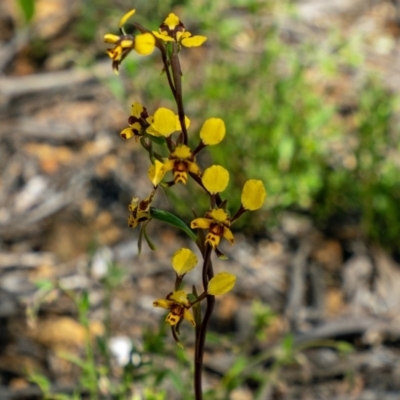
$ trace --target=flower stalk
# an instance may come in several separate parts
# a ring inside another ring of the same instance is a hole
[[[184,277],[199,264],[196,254],[189,248],[178,249],[172,257],[171,263],[176,275],[171,292],[164,297],[155,300],[152,306],[164,308],[168,311],[165,321],[171,326],[172,337],[179,346],[183,347],[180,338],[180,326],[185,319],[194,328],[195,336],[194,367],[194,392],[196,400],[202,400],[202,374],[207,330],[215,303],[215,296],[224,294],[233,289],[237,277],[227,272],[214,273],[212,259],[214,253],[221,259],[227,259],[218,246],[223,238],[233,245],[235,241],[231,225],[246,212],[259,209],[263,205],[266,195],[263,183],[254,179],[247,181],[243,189],[241,200],[241,205],[232,218],[228,206],[228,198],[223,199],[220,194],[227,189],[229,182],[229,171],[220,165],[211,165],[203,170],[197,163],[196,156],[210,146],[221,144],[227,131],[224,121],[219,117],[208,118],[200,128],[198,145],[192,150],[189,145],[190,119],[186,116],[183,98],[181,63],[179,57],[180,51],[185,47],[199,47],[208,39],[204,36],[192,35],[176,15],[170,12],[157,31],[153,31],[133,22],[138,34],[127,34],[123,26],[137,11],[131,10],[122,17],[119,24],[120,34],[105,34],[104,41],[115,46],[106,51],[112,61],[112,68],[118,74],[120,65],[130,52],[134,51],[142,55],[148,55],[158,48],[161,58],[162,68],[175,101],[176,112],[161,106],[152,113],[139,103],[132,104],[131,113],[128,119],[128,126],[121,131],[120,135],[125,141],[133,138],[141,144],[144,151],[148,153],[150,161],[148,176],[151,187],[149,196],[143,199],[134,197],[129,207],[128,225],[132,228],[140,227],[138,244],[140,250],[144,238],[152,250],[156,249],[145,229],[152,220],[163,221],[186,233],[201,254],[202,276],[200,283],[203,289],[199,296],[195,284],[190,294],[185,291]],[[203,213],[203,217],[196,217],[188,224],[174,214],[157,208],[153,206],[159,187],[170,188],[177,184],[186,185],[188,179],[192,179],[209,200],[210,208]],[[204,300],[206,304],[203,317],[200,305]],[[166,174],[171,174],[172,178],[166,179]]]

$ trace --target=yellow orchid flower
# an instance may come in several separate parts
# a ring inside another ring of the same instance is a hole
[[[154,196],[155,190],[145,199],[139,202],[139,198],[133,198],[130,205],[129,205],[128,209],[131,213],[128,218],[128,227],[134,228],[143,222],[147,221],[151,219],[150,208]]]
[[[124,139],[129,139],[135,137],[136,142],[143,134],[143,130],[148,127],[148,123],[146,120],[149,116],[146,108],[138,102],[133,102],[131,109],[131,114],[128,120],[129,127],[124,129],[120,132],[120,136]]]
[[[198,218],[194,219],[191,223],[191,229],[208,229],[208,233],[205,242],[211,245],[211,247],[215,249],[219,244],[222,236],[232,244],[234,243],[234,237],[232,231],[230,230],[231,222],[225,210],[220,208],[219,208],[208,211],[203,218]]]
[[[164,164],[165,171],[173,171],[175,183],[181,183],[186,184],[188,179],[188,173],[190,172],[200,177],[201,172],[199,166],[196,164],[195,159],[190,148],[187,146],[182,144],[177,146],[173,152],[170,155],[168,159]]]
[[[189,310],[191,306],[186,293],[181,290],[170,293],[165,299],[159,299],[154,301],[153,304],[154,307],[159,307],[171,310],[170,311],[166,318],[166,322],[173,326],[174,326],[183,318],[190,322],[194,327],[196,324],[194,318],[192,314]]]
[[[189,32],[185,30],[185,26],[175,14],[170,13],[161,25],[158,32],[153,31],[154,36],[166,42],[176,42],[180,45],[187,47],[197,47],[202,45],[207,39],[205,36],[198,35],[194,36]]]
[[[118,74],[119,70],[119,66],[124,58],[133,50],[142,55],[148,55],[152,53],[155,47],[155,38],[153,34],[148,32],[139,34],[135,36],[125,33],[123,26],[131,16],[135,15],[135,11],[133,8],[121,18],[119,24],[121,35],[108,34],[104,35],[104,42],[114,44],[116,47],[106,50],[106,52],[112,60],[112,66],[115,73]]]

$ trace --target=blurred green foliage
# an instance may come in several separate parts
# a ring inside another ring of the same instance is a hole
[[[333,219],[337,225],[350,220],[358,226],[360,235],[394,248],[400,235],[400,228],[391,222],[400,218],[400,183],[398,176],[399,128],[395,121],[398,105],[398,98],[386,90],[380,78],[371,76],[362,55],[363,38],[359,35],[347,36],[334,26],[324,41],[316,42],[296,37],[296,30],[282,29],[284,17],[296,18],[296,6],[290,1],[223,0],[216,2],[205,0],[190,2],[183,0],[168,0],[154,4],[139,0],[133,6],[138,10],[134,20],[155,30],[169,12],[177,12],[191,32],[207,35],[206,47],[199,49],[183,49],[184,95],[187,113],[191,120],[192,145],[197,145],[197,133],[204,119],[214,116],[223,118],[227,126],[227,136],[221,144],[209,148],[209,153],[199,155],[200,165],[205,157],[228,168],[231,174],[231,182],[223,197],[229,197],[229,208],[233,214],[239,205],[241,189],[245,180],[251,177],[263,180],[269,194],[263,216],[248,213],[235,224],[235,229],[247,230],[248,234],[263,232],[267,225],[279,221],[280,212],[289,209],[310,214],[319,226],[329,228]],[[130,102],[140,99],[151,112],[160,106],[174,107],[164,76],[153,75],[159,64],[157,57],[144,58],[131,54],[122,66],[124,81],[114,77],[107,85],[125,105],[128,115]],[[79,2],[79,12],[73,27],[75,38],[84,43],[98,42],[104,33],[117,31],[118,18],[131,6],[117,0],[93,0]],[[197,191],[196,186],[189,184],[187,188],[177,188],[166,193],[178,206],[176,211],[188,221],[193,217],[192,208],[199,212],[209,204],[189,204],[186,191]],[[335,86],[343,77],[354,87],[351,99],[343,98]],[[34,15],[34,1],[18,0],[27,21]],[[357,83],[350,83],[351,76],[357,76]],[[121,121],[121,130],[126,122]],[[96,52],[87,53],[94,57]]]
[[[18,4],[23,14],[26,23],[29,23],[33,17],[35,13],[35,0],[18,0]]]
[[[231,213],[239,207],[241,189],[245,180],[251,177],[263,180],[269,194],[264,216],[249,214],[235,224],[236,229],[248,229],[248,233],[262,232],[268,222],[277,222],[280,211],[289,209],[310,214],[318,225],[329,229],[332,220],[339,225],[351,220],[355,222],[362,237],[393,247],[400,236],[399,225],[391,223],[400,217],[400,182],[398,178],[396,160],[399,149],[399,128],[393,121],[398,108],[398,98],[385,89],[380,77],[373,77],[370,73],[356,74],[359,69],[367,70],[362,55],[360,37],[354,36],[351,40],[333,28],[326,41],[320,44],[285,37],[279,23],[283,15],[295,17],[295,9],[290,2],[241,0],[214,2],[204,0],[194,3],[168,3],[174,5],[190,31],[207,35],[207,51],[201,54],[201,63],[197,60],[194,49],[183,49],[183,56],[186,111],[192,121],[193,144],[197,144],[197,133],[203,121],[212,115],[223,118],[227,126],[227,136],[221,144],[209,148],[213,162],[227,167],[231,175],[231,182],[223,197],[229,197]],[[138,63],[138,58],[132,58],[127,64],[127,73],[134,82],[134,93],[144,100],[150,111],[161,105],[159,99],[168,96],[167,85],[162,81],[164,77],[155,77],[147,73],[148,65],[155,63],[154,59],[140,60],[140,68],[131,66]],[[166,194],[179,201],[178,212],[190,220],[193,208],[199,210],[208,204],[188,204],[183,190]],[[333,86],[352,75],[359,76],[350,99],[329,92],[337,89]],[[140,2],[136,5],[140,12],[149,12],[150,23],[157,17],[159,22],[167,12],[162,7],[151,12]],[[189,184],[188,191],[197,190]]]

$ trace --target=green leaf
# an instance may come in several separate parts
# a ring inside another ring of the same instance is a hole
[[[43,394],[48,394],[51,388],[51,382],[44,375],[37,373],[33,373],[28,376],[29,381],[35,384],[39,387]]]
[[[283,136],[279,143],[278,147],[279,159],[278,164],[280,169],[284,171],[288,170],[294,154],[295,148],[295,142],[293,138],[293,137],[286,135],[287,136]]]
[[[44,292],[51,291],[53,288],[54,290],[54,284],[51,280],[45,279],[41,280],[39,280],[34,282],[34,285],[40,290]]]
[[[85,369],[87,366],[86,362],[78,357],[70,353],[64,352],[61,352],[57,353],[57,356],[74,364],[78,366],[83,369]]]
[[[284,350],[288,353],[290,353],[293,351],[294,345],[294,336],[291,334],[287,334],[284,338],[282,342],[282,346]]]
[[[149,237],[145,228],[144,226],[143,233],[143,234],[150,249],[154,251],[156,250],[156,247]]]
[[[166,211],[154,208],[151,208],[151,213],[152,217],[156,219],[167,223],[179,229],[180,229],[184,232],[194,241],[196,241],[197,237],[189,227],[180,219],[173,214],[170,213]]]
[[[146,137],[150,139],[153,142],[159,145],[165,145],[165,138],[163,137],[159,137],[149,134],[147,134]]]
[[[90,310],[90,306],[89,293],[87,290],[85,290],[83,291],[78,303],[78,306],[80,313],[85,314]]]
[[[18,3],[24,15],[25,20],[28,24],[30,22],[33,17],[35,13],[35,0],[18,0]]]
[[[349,343],[344,341],[338,341],[336,345],[337,350],[343,355],[351,353],[354,351],[354,347]]]

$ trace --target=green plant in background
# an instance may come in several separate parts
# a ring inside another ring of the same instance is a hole
[[[365,83],[355,87],[350,106],[350,117],[342,116],[342,108],[349,100],[331,95],[323,82],[348,80],[342,71],[366,68],[361,49],[362,37],[355,35],[350,39],[334,27],[324,43],[288,43],[278,24],[283,12],[295,19],[295,7],[288,2],[253,2],[249,0],[213,2],[204,0],[181,8],[192,20],[194,15],[202,15],[202,21],[192,21],[202,28],[209,38],[217,45],[217,49],[208,47],[202,56],[213,61],[195,69],[197,74],[184,76],[185,82],[189,89],[186,96],[187,108],[197,119],[203,110],[211,116],[223,113],[229,136],[223,146],[212,146],[207,157],[199,156],[199,164],[213,162],[230,166],[231,178],[229,189],[233,195],[230,204],[239,206],[239,189],[249,174],[268,183],[268,195],[269,222],[276,222],[280,211],[289,209],[310,213],[320,226],[326,226],[333,218],[346,220],[348,215],[355,217],[361,232],[365,237],[394,248],[400,233],[400,228],[391,222],[398,213],[400,183],[395,174],[400,129],[393,118],[398,106],[398,100],[385,89],[381,80],[367,77],[359,79]],[[146,68],[136,69],[133,73],[127,72],[131,78],[140,77],[140,82],[135,81],[135,90],[154,103],[166,91],[146,73]],[[166,192],[180,214],[190,218],[192,211],[186,192]],[[251,225],[253,233],[265,230],[266,218],[249,214],[237,222],[236,228],[245,229]],[[309,77],[320,76],[314,80]]]
[[[398,225],[392,222],[400,218],[400,211],[398,206],[400,199],[400,181],[398,175],[398,156],[399,130],[394,124],[394,112],[397,107],[397,99],[383,88],[380,82],[375,79],[371,79],[366,83],[353,116],[355,126],[348,138],[353,140],[343,157],[344,162],[340,165],[326,166],[324,176],[324,184],[317,197],[319,206],[315,211],[320,220],[335,214],[344,219],[349,218],[361,223],[362,231],[365,236],[392,248],[396,248],[400,232]]]
[[[165,107],[160,107],[151,115],[141,103],[133,102],[128,122],[129,126],[121,131],[120,136],[126,140],[133,138],[141,144],[151,160],[148,176],[153,188],[148,197],[142,200],[134,197],[129,207],[128,225],[133,228],[140,225],[139,244],[139,251],[144,237],[151,249],[156,249],[147,234],[146,229],[153,218],[170,224],[186,233],[199,249],[202,259],[201,293],[194,284],[191,293],[184,291],[183,279],[197,265],[198,259],[194,252],[186,247],[176,251],[171,260],[176,276],[172,291],[166,297],[155,300],[152,305],[169,310],[165,321],[170,325],[173,338],[179,346],[183,348],[180,338],[180,326],[183,320],[187,320],[195,330],[194,367],[194,395],[197,400],[203,399],[202,380],[203,358],[207,327],[214,308],[215,296],[225,294],[233,288],[237,277],[225,271],[214,275],[211,256],[215,253],[221,260],[227,257],[218,249],[221,239],[226,239],[229,243],[234,244],[234,237],[230,226],[248,211],[254,211],[262,207],[266,194],[262,181],[253,179],[245,181],[235,214],[231,215],[228,205],[228,199],[222,200],[221,193],[227,188],[229,181],[229,171],[220,165],[212,165],[202,170],[195,160],[201,151],[208,147],[220,144],[225,136],[226,130],[224,120],[214,117],[207,118],[200,129],[200,138],[194,146],[190,144],[188,130],[191,120],[186,116],[183,95],[182,72],[179,53],[183,47],[199,47],[208,39],[203,36],[196,36],[185,30],[185,26],[175,14],[170,13],[161,25],[158,31],[151,31],[137,23],[132,23],[140,34],[134,35],[126,33],[125,26],[128,20],[136,13],[132,10],[121,18],[119,25],[120,35],[106,34],[103,39],[114,46],[106,51],[112,61],[113,70],[118,73],[120,64],[132,50],[141,55],[150,55],[156,47],[160,52],[163,70],[176,106],[177,113]],[[208,198],[207,210],[203,217],[193,219],[189,227],[173,213],[157,209],[151,205],[159,187],[170,188],[180,183],[186,185],[190,178]],[[164,177],[168,172],[172,172],[172,180],[164,181]],[[200,304],[203,300],[207,305],[203,316]],[[198,230],[197,237],[190,229]]]
[[[24,16],[25,22],[28,23],[31,21],[34,16],[35,12],[35,0],[18,0],[18,4]]]

